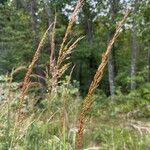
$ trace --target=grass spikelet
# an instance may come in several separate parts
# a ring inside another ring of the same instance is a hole
[[[44,41],[46,38],[48,32],[52,26],[54,24],[51,24],[45,32],[38,46],[38,48],[37,48],[32,60],[30,65],[28,67],[25,77],[23,81],[21,92],[21,98],[19,102],[18,111],[18,121],[19,121],[21,114],[20,110],[25,96],[27,92],[28,88],[30,85],[30,76],[32,73],[33,68],[35,64],[39,57],[40,53],[40,51],[44,43]]]
[[[65,35],[63,39],[62,43],[60,47],[59,53],[59,57],[62,57],[60,56],[64,53],[63,52],[65,45],[66,42],[69,34],[71,33],[72,27],[80,10],[82,8],[84,0],[78,0],[77,2],[74,10],[70,17],[70,19],[66,30]]]
[[[72,41],[67,42],[69,34],[70,34],[74,23],[75,23],[76,19],[77,16],[79,12],[83,5],[84,0],[78,0],[76,4],[75,8],[70,17],[69,21],[64,37],[60,46],[58,58],[56,64],[55,62],[56,58],[54,58],[55,40],[55,32],[56,20],[56,16],[55,19],[52,33],[51,46],[50,63],[51,81],[51,92],[55,91],[56,92],[58,82],[59,79],[65,72],[69,67],[70,65],[70,63],[69,63],[65,65],[62,64],[64,61],[69,59],[70,58],[69,56],[72,52],[72,51],[76,46],[79,41],[83,39],[83,37],[80,37],[73,42]]]
[[[84,38],[86,36],[84,36],[77,38],[69,47],[70,42],[65,46],[62,54],[59,58],[57,63],[58,67],[59,68],[68,55],[72,53],[72,50],[76,47],[78,42]],[[67,59],[68,59],[68,58],[67,57]]]
[[[55,14],[53,29],[52,30],[51,40],[50,38],[51,41],[50,42],[51,46],[50,44],[51,47],[50,52],[51,50],[50,57],[50,70],[52,73],[55,66],[55,60],[54,56],[55,46],[55,33],[56,23],[57,19]]]
[[[32,75],[32,71],[35,64],[39,57],[40,53],[40,51],[44,43],[44,41],[46,38],[46,36],[48,32],[52,26],[52,23],[45,32],[41,40],[35,53],[33,57],[32,61],[27,70],[27,72],[24,79],[23,83],[22,92],[21,90],[21,95],[22,99],[23,99],[27,91],[27,88],[30,81],[30,78],[29,80],[31,73]]]
[[[116,29],[116,31],[114,35],[110,41],[109,43],[106,51],[104,55],[103,53],[102,60],[102,61],[97,70],[93,80],[89,88],[88,94],[86,96],[84,100],[81,112],[79,118],[79,123],[77,137],[76,142],[76,146],[77,150],[81,150],[82,149],[83,141],[83,133],[86,120],[86,115],[95,99],[92,98],[95,91],[99,84],[99,83],[101,80],[103,76],[105,67],[107,64],[109,56],[110,53],[114,43],[117,38],[126,19],[129,14],[129,12],[127,12],[124,16],[122,20],[118,25]]]
[[[12,76],[20,71],[28,69],[25,67],[27,66],[21,66],[17,68],[12,71]]]

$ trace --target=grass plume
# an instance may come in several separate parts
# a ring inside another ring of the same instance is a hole
[[[52,26],[54,24],[51,24],[45,32],[38,46],[38,48],[37,48],[32,60],[29,66],[28,67],[25,77],[23,81],[21,92],[21,97],[19,102],[18,113],[18,121],[19,121],[21,114],[21,109],[24,98],[27,92],[30,85],[30,75],[32,74],[33,68],[39,57],[41,49],[44,43],[44,41],[46,38],[48,32]]]
[[[73,25],[76,20],[76,18],[79,12],[83,5],[84,0],[78,0],[77,2],[74,10],[70,17],[69,21],[65,34],[62,42],[60,48],[59,52],[59,56],[60,58],[63,54],[63,52],[65,45],[65,44],[67,40],[68,36],[71,32]],[[60,59],[59,57],[58,60]]]
[[[55,19],[52,33],[51,46],[50,63],[50,70],[52,78],[51,81],[51,92],[55,91],[56,93],[57,85],[59,79],[65,72],[69,67],[70,65],[70,63],[69,63],[62,65],[62,63],[70,58],[69,56],[72,52],[72,50],[76,47],[78,42],[84,38],[84,36],[82,37],[77,38],[74,42],[70,41],[67,44],[68,37],[72,30],[73,24],[75,23],[76,19],[77,16],[79,12],[83,5],[84,0],[78,0],[76,4],[75,8],[70,17],[66,31],[61,44],[60,46],[58,58],[57,57],[57,60],[54,55],[55,45],[55,32],[56,20],[56,16]],[[56,59],[57,61],[55,64]]]
[[[81,112],[79,118],[79,123],[77,137],[76,146],[78,150],[80,150],[82,149],[83,137],[83,133],[85,124],[86,116],[87,113],[91,107],[91,106],[94,101],[94,99],[92,97],[102,78],[104,73],[104,70],[107,64],[109,56],[110,53],[114,43],[116,40],[126,19],[129,14],[129,12],[127,12],[120,23],[119,23],[117,27],[114,35],[110,41],[109,43],[106,51],[104,55],[103,53],[102,60],[102,61],[97,70],[93,80],[89,88],[88,94],[86,96],[84,100]]]

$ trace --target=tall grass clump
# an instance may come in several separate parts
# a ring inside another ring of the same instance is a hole
[[[72,43],[71,42],[67,42],[68,37],[72,30],[73,24],[75,23],[76,19],[77,16],[83,4],[83,0],[78,0],[77,2],[74,10],[70,17],[68,25],[63,39],[60,47],[59,52],[58,58],[55,58],[54,54],[55,48],[55,32],[56,20],[56,16],[53,24],[49,26],[49,27],[44,34],[42,39],[35,53],[31,63],[29,66],[23,82],[22,90],[21,95],[23,97],[26,95],[30,81],[30,76],[32,73],[33,68],[40,55],[40,51],[44,43],[44,41],[48,32],[53,25],[53,27],[52,34],[50,42],[51,44],[50,64],[50,69],[51,75],[50,77],[52,78],[50,84],[54,86],[57,86],[52,82],[56,82],[64,73],[68,68],[70,63],[68,64],[62,64],[64,61],[70,59],[69,54],[71,54],[73,49],[75,48],[77,44],[83,37],[81,37],[76,40]],[[57,61],[57,62],[54,61],[58,60]],[[52,88],[53,90],[53,87]]]
[[[58,120],[62,120],[62,127],[58,128],[57,128],[63,136],[63,145],[64,149],[66,149],[68,144],[67,145],[66,138],[66,119],[65,114],[67,114],[66,109],[68,91],[66,89],[61,100],[63,101],[60,103],[63,107],[54,112],[51,110],[54,99],[57,101],[59,93],[59,89],[57,89],[58,85],[63,84],[59,79],[60,79],[65,72],[69,67],[71,63],[66,63],[66,60],[69,60],[71,54],[73,49],[77,46],[77,44],[80,40],[84,38],[85,37],[80,37],[75,40],[68,41],[70,35],[72,31],[72,28],[76,20],[76,18],[80,10],[83,5],[84,0],[77,0],[76,5],[73,12],[70,17],[66,31],[64,35],[64,37],[60,46],[58,57],[57,58],[54,54],[56,49],[55,48],[55,31],[57,20],[55,16],[54,22],[48,28],[45,32],[37,48],[30,64],[28,67],[23,81],[21,87],[20,95],[17,101],[19,102],[16,105],[16,111],[11,112],[13,114],[13,118],[10,119],[10,113],[10,109],[8,109],[8,125],[11,124],[11,132],[7,134],[10,138],[8,146],[8,149],[15,149],[19,147],[19,141],[23,141],[22,140],[30,130],[30,129],[35,123],[40,121],[42,117],[40,116],[44,116],[42,121],[46,121],[48,125],[49,124],[55,115],[56,114],[60,114],[61,115],[56,115],[60,119]],[[33,77],[33,71],[34,67],[40,56],[41,50],[43,46],[46,39],[47,35],[51,28],[52,28],[51,32],[50,41],[50,51],[49,66],[50,66],[47,70],[47,72],[46,77],[42,77],[38,76],[36,76],[42,78],[46,81],[48,89],[48,93],[46,94],[46,98],[48,102],[48,106],[47,110],[44,109],[41,113],[37,111],[38,112],[33,111],[33,113],[29,113],[23,110],[25,106],[24,105],[25,102],[28,101],[27,103],[31,103],[32,99],[28,93],[29,89],[34,83],[32,83],[31,77]],[[13,121],[13,124],[9,123],[9,119]],[[12,100],[9,100],[8,105],[9,103],[8,108],[10,104],[9,102]],[[60,128],[62,128],[61,132]],[[68,84],[70,83],[69,81]]]
[[[71,80],[72,74],[75,66],[71,68],[70,56],[77,45],[85,36],[82,36],[75,39],[71,39],[71,34],[78,14],[84,3],[84,0],[77,0],[75,7],[70,17],[61,43],[58,49],[58,55],[55,54],[56,50],[55,42],[57,37],[56,34],[57,20],[57,16],[55,16],[54,21],[45,32],[37,48],[29,66],[26,69],[26,73],[23,81],[21,85],[13,83],[13,76],[23,68],[21,67],[12,71],[12,73],[7,75],[4,84],[7,89],[5,101],[0,104],[0,150],[75,150],[75,149],[79,150],[83,149],[83,141],[85,140],[87,150],[92,149],[132,149],[137,148],[145,149],[149,142],[149,137],[147,134],[149,131],[148,125],[144,125],[140,122],[133,120],[144,116],[148,117],[149,110],[148,112],[147,100],[142,102],[131,99],[130,95],[126,96],[121,95],[110,100],[107,96],[101,96],[100,98],[94,94],[101,80],[104,73],[104,70],[107,64],[108,58],[114,43],[116,40],[129,13],[128,11],[116,28],[116,32],[110,41],[106,50],[102,57],[102,61],[98,68],[84,100],[82,98],[79,91],[79,84],[77,81]],[[40,57],[41,51],[47,38],[48,33],[50,34],[49,38],[50,46],[49,64],[44,71],[45,75],[42,76],[33,74],[35,65]],[[39,100],[37,95],[39,94],[37,89],[42,88],[40,83],[35,82],[37,78],[44,80],[44,90],[43,97]],[[68,76],[63,76],[70,66],[71,70]],[[85,122],[89,114],[91,116],[89,123]],[[96,107],[90,111],[91,106],[95,102]],[[140,108],[144,109],[142,114],[139,114]],[[97,105],[95,98],[99,101],[100,105]],[[84,131],[86,135],[84,140],[83,139]],[[118,119],[122,122],[118,124]],[[87,124],[88,129],[84,129]],[[138,106],[135,111],[135,105]],[[81,104],[82,100],[83,100],[83,104]]]

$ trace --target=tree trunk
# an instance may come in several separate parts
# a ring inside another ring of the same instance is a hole
[[[85,21],[85,31],[87,38],[90,43],[90,45],[93,41],[93,33],[92,20],[87,17],[89,16],[86,16]]]
[[[37,33],[38,35],[37,28],[37,16],[36,18],[37,7],[36,0],[33,0],[29,2],[30,12],[31,22],[32,30],[33,38],[33,42],[34,48],[36,48],[38,43],[38,37]]]
[[[150,84],[150,48],[148,51],[148,81]]]
[[[113,96],[115,95],[115,71],[117,71],[115,63],[115,49],[113,48],[110,54],[108,61],[108,79],[109,83],[110,95]],[[117,16],[117,14],[119,10],[119,4],[120,0],[110,0],[110,9],[111,21],[113,25],[115,24],[115,20]],[[108,40],[109,42],[112,37],[115,31],[115,29],[111,29],[111,30],[108,37]]]
[[[136,68],[137,64],[136,66],[137,60],[137,56],[138,46],[136,34],[136,30],[134,26],[136,25],[133,25],[132,38],[132,52],[131,56],[132,54],[131,59],[131,90],[137,89],[136,88],[136,84],[135,80],[136,72]]]
[[[108,75],[109,81],[110,95],[113,96],[115,95],[115,87],[114,74],[114,65],[112,52],[111,51],[108,61]]]
[[[45,3],[45,8],[48,18],[48,25],[50,26],[52,24],[53,20],[52,15],[52,11],[50,7],[50,4],[47,0]],[[49,30],[49,40],[51,46],[51,30]]]
[[[92,18],[93,20],[92,15],[92,13],[90,9],[91,7],[89,2],[85,1],[85,5],[83,7],[83,15],[84,13],[83,23],[84,29],[88,43],[89,43],[89,47],[91,47],[93,43],[93,35],[94,37],[93,32],[93,25]],[[93,60],[94,62],[93,54],[91,50],[91,54],[88,59],[88,66],[87,66],[89,69],[89,74],[88,79],[89,77],[88,83],[85,83],[89,85],[88,86],[90,85],[93,78],[93,73],[94,65],[92,64],[94,64]]]
[[[88,15],[86,18],[86,34],[88,41],[90,45],[88,46],[92,45],[93,41],[93,26],[92,28],[93,24],[92,26],[92,20],[88,19]],[[90,72],[89,77],[89,81],[88,85],[90,85],[93,78],[93,73],[94,65],[93,67],[94,61],[93,63],[94,59],[92,51],[89,59],[89,66]]]
[[[78,72],[79,70],[78,75],[78,79],[80,86],[80,90],[82,94],[84,92],[83,87],[83,85],[82,80],[83,82],[82,77],[82,63],[83,62],[79,61],[79,67]]]
[[[56,37],[53,37],[54,35],[55,30],[54,32],[51,28],[49,31],[49,36],[48,34],[49,38],[50,52],[50,63],[49,61],[50,65],[50,72],[53,72],[54,71],[55,61],[55,43],[54,38]],[[47,13],[48,19],[48,26],[50,26],[53,22],[54,18],[53,20],[53,12],[50,6],[50,4],[47,0],[45,3],[45,9]],[[55,23],[54,21],[54,29],[55,27],[56,21]]]
[[[31,23],[32,30],[33,42],[33,46],[34,50],[36,50],[38,46],[39,42],[38,27],[37,15],[36,14],[38,10],[37,3],[37,1],[36,0],[32,0],[28,2],[29,7],[29,11],[31,20],[30,19]],[[45,90],[44,85],[45,87],[45,80],[41,79],[43,78],[38,77],[38,81],[42,86],[42,87],[39,92],[40,96],[38,97],[42,97]],[[36,74],[42,77],[43,77],[43,72],[41,67],[39,67],[39,60],[36,65],[35,72]]]
[[[136,83],[135,79],[137,66],[137,58],[138,48],[138,44],[136,32],[136,25],[134,17],[133,20],[133,26],[131,36],[132,47],[131,60],[131,81],[130,85],[131,89],[132,90],[136,89]],[[134,3],[134,13],[136,13],[138,8],[138,0],[135,0]]]
[[[109,85],[110,95],[113,96],[115,95],[115,80],[114,77],[115,79],[115,74],[114,67],[115,69],[114,58],[115,52],[113,51],[115,51],[114,47],[113,47],[111,52],[109,56],[108,63],[108,77]],[[113,32],[111,32],[110,34],[109,32],[108,41],[109,42],[110,41],[113,35]]]

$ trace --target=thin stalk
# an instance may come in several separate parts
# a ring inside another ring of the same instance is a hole
[[[77,0],[77,2],[74,10],[70,17],[70,18],[66,31],[62,42],[60,48],[59,53],[59,57],[62,57],[60,56],[64,53],[63,52],[65,45],[66,42],[70,33],[71,33],[72,28],[78,14],[83,5],[84,0]],[[59,58],[58,59],[59,61]]]
[[[35,53],[33,57],[32,61],[27,70],[27,72],[24,79],[23,84],[21,91],[21,98],[19,103],[18,116],[18,121],[20,117],[20,111],[23,101],[28,89],[30,82],[30,76],[32,73],[33,68],[39,57],[41,49],[42,48],[44,44],[44,40],[46,39],[46,36],[48,32],[52,26],[54,24],[51,24],[45,32],[41,40]]]
[[[9,90],[8,93],[7,107],[7,132],[6,130],[7,134],[8,142],[9,147],[11,142],[10,137],[10,127],[11,129],[10,121],[11,117],[10,119],[10,109],[11,95],[11,87],[13,76],[12,74],[14,73],[11,73],[10,78],[8,90]],[[13,72],[13,71],[12,70],[12,72]]]
[[[120,32],[123,25],[124,25],[126,19],[129,14],[129,10],[124,16],[122,20],[118,25],[116,29],[116,31],[114,35],[110,41],[108,45],[107,49],[105,53],[102,57],[102,61],[97,70],[93,80],[89,88],[88,94],[86,96],[84,100],[83,104],[79,118],[78,130],[76,142],[76,146],[77,150],[81,150],[83,145],[83,133],[86,121],[86,116],[88,112],[91,107],[91,106],[95,100],[93,97],[93,95],[101,80],[103,76],[105,67],[106,67],[110,53],[114,43],[119,35]]]

